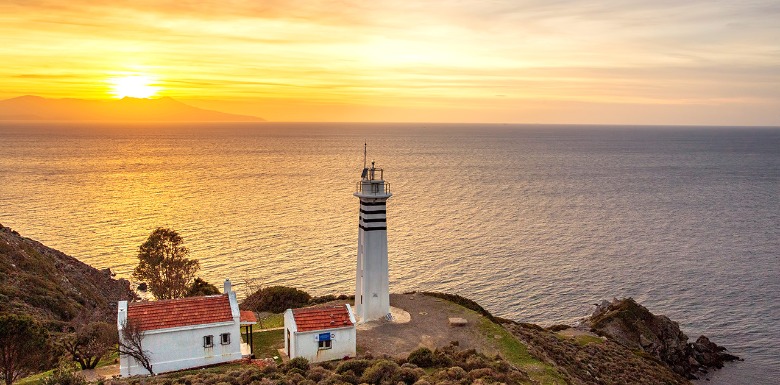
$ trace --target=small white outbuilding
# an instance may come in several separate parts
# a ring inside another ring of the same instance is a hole
[[[127,322],[135,323],[143,333],[142,342],[143,350],[147,351],[155,374],[233,361],[242,359],[241,318],[235,293],[231,289],[230,280],[225,281],[225,294],[168,300],[129,303],[125,301],[119,301],[117,323],[120,340],[122,336],[122,331]],[[120,355],[120,375],[124,377],[150,374],[134,359],[125,355]]]
[[[352,309],[348,303],[344,305],[290,309],[286,310],[284,317],[285,352],[289,358],[303,357],[312,362],[318,362],[341,359],[348,357],[356,357],[356,321]]]

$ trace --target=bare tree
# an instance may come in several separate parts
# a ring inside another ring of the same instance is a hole
[[[128,320],[128,321],[123,322],[118,345],[118,348],[120,355],[125,355],[132,358],[148,371],[150,375],[154,375],[149,351],[143,349],[143,343],[144,331],[135,323]]]
[[[249,278],[244,278],[244,297],[247,297],[263,288],[263,284],[260,278],[251,277]]]

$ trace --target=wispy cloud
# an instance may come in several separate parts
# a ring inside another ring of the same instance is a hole
[[[6,37],[0,48],[0,96],[15,96],[23,93],[94,98],[109,97],[105,80],[119,73],[145,73],[156,75],[164,94],[185,99],[256,100],[288,100],[299,105],[322,102],[343,105],[386,105],[435,106],[438,113],[466,108],[494,112],[497,105],[507,109],[500,116],[511,116],[518,103],[590,103],[613,105],[616,110],[628,104],[657,105],[698,105],[739,109],[747,104],[780,106],[780,4],[774,1],[645,1],[611,0],[599,2],[534,0],[518,1],[294,1],[69,1],[15,1],[0,3],[0,34]],[[512,120],[523,121],[529,117],[518,111]],[[766,115],[766,121],[780,124],[780,117]],[[702,114],[700,108],[690,110],[692,115]]]

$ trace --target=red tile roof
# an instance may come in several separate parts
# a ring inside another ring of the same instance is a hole
[[[210,296],[143,302],[128,303],[128,321],[137,322],[141,330],[153,330],[170,328],[193,325],[209,324],[233,320],[229,298],[225,295]]]
[[[240,322],[242,325],[247,324],[253,324],[257,323],[257,319],[255,313],[251,311],[241,310],[240,313]]]
[[[320,330],[344,327],[353,325],[350,319],[346,305],[338,306],[316,307],[307,308],[293,309],[293,315],[298,331],[305,331]]]

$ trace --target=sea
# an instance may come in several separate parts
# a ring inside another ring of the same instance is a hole
[[[110,268],[120,278],[128,278],[137,262],[138,247],[157,226],[176,229],[201,265],[200,276],[218,286],[229,277],[242,297],[260,286],[283,285],[299,287],[315,295],[353,293],[359,210],[354,192],[364,166],[364,147],[367,143],[367,162],[382,168],[393,195],[388,204],[388,238],[391,292],[420,290],[456,293],[475,300],[497,316],[544,325],[576,322],[603,299],[632,297],[652,311],[677,321],[692,341],[703,334],[745,360],[708,374],[707,384],[780,384],[780,128],[531,125],[271,123],[92,124],[7,122],[0,124],[0,223],[98,268]]]

